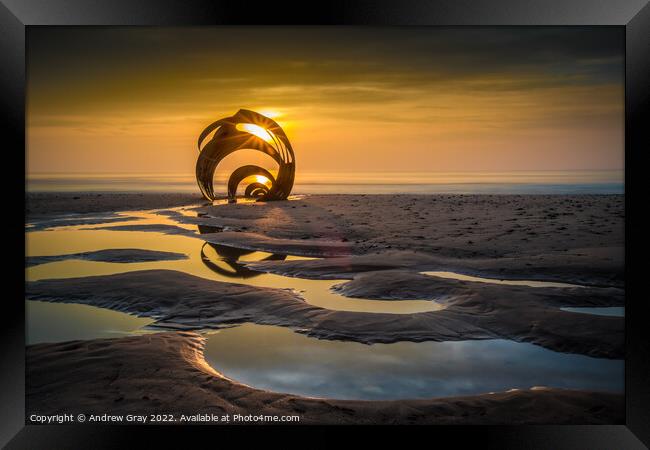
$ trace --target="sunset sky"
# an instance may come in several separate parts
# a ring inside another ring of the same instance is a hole
[[[624,148],[623,29],[614,27],[546,28],[352,28],[348,27],[252,28],[30,28],[28,31],[28,173],[193,173],[197,155],[196,140],[203,127],[244,107],[271,115],[284,128],[295,149],[298,173],[337,171],[496,171],[527,170],[622,170]],[[247,158],[249,163],[265,164],[265,155],[243,152],[227,164]]]

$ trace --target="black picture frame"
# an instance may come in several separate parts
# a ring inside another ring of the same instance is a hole
[[[35,26],[100,26],[274,25],[448,26],[545,25],[580,25],[619,26],[625,28],[625,99],[626,325],[626,419],[624,425],[598,426],[439,426],[433,431],[429,428],[361,428],[362,432],[378,439],[392,439],[401,444],[414,435],[431,443],[444,439],[456,446],[472,444],[490,448],[617,449],[645,448],[650,442],[650,337],[641,305],[645,300],[637,272],[643,267],[644,229],[640,228],[643,172],[642,155],[647,151],[648,133],[647,118],[650,83],[650,7],[647,0],[608,1],[604,0],[490,0],[401,1],[377,0],[290,3],[282,4],[218,0],[0,0],[0,98],[5,128],[3,135],[5,162],[11,154],[15,159],[2,173],[2,192],[18,211],[19,191],[25,189],[25,119],[26,29]],[[143,435],[153,447],[154,441],[187,444],[198,436],[206,437],[219,445],[256,438],[275,440],[285,433],[279,442],[293,440],[295,430],[282,427],[188,427],[171,426],[25,425],[25,403],[24,274],[17,260],[24,258],[24,222],[18,213],[5,216],[5,239],[11,255],[4,267],[5,292],[2,337],[0,444],[12,448],[131,448],[137,435]],[[339,427],[298,427],[300,432],[315,433],[312,443],[338,445]]]

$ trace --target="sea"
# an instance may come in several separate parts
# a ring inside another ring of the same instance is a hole
[[[498,172],[298,172],[292,194],[520,194],[624,194],[624,172],[620,169],[599,171],[520,171]],[[90,174],[68,173],[37,173],[27,175],[26,188],[28,192],[153,192],[182,193],[198,192],[197,184],[193,173],[100,173]],[[229,173],[218,172],[215,176],[215,191],[225,193]]]

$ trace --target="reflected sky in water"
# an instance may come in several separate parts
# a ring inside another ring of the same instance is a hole
[[[26,344],[62,342],[72,340],[122,337],[139,331],[154,320],[147,318],[141,318],[128,314],[87,305],[73,304],[52,303],[37,301],[26,301]]]
[[[368,345],[351,342],[317,340],[281,327],[245,324],[238,327],[221,330],[209,336],[205,351],[206,360],[217,370],[226,376],[248,385],[269,390],[306,396],[348,399],[392,399],[466,395],[503,391],[514,388],[526,389],[536,386],[542,386],[623,392],[624,362],[555,352],[531,344],[500,340],[379,344]]]
[[[510,280],[479,277],[466,275],[445,271],[428,271],[426,272],[421,272],[422,274],[432,276],[443,278],[447,278],[465,281],[469,281],[486,283],[518,286],[541,287],[575,287],[582,288],[585,286],[556,282],[541,281],[529,280]]]
[[[625,307],[562,307],[561,310],[571,312],[587,314],[607,316],[620,317],[625,317]]]
[[[69,278],[120,273],[139,270],[162,269],[176,270],[200,277],[224,282],[249,284],[253,286],[294,289],[302,295],[309,304],[333,310],[379,312],[400,314],[440,310],[443,306],[434,301],[424,300],[376,300],[346,297],[331,291],[330,287],[348,280],[314,280],[286,277],[267,273],[253,274],[236,261],[257,261],[274,258],[273,254],[262,252],[238,252],[215,244],[204,245],[204,241],[192,237],[146,231],[111,231],[99,229],[103,224],[64,227],[43,231],[34,231],[26,234],[27,256],[37,256],[56,255],[119,248],[133,248],[181,253],[188,255],[188,260],[160,261],[128,264],[78,260],[65,260],[31,267],[26,270],[27,281],[52,278]],[[127,216],[141,215],[142,219],[111,223],[110,226],[145,224],[173,225],[177,222],[163,216],[149,213],[129,212]],[[181,225],[187,230],[196,231],[196,225]],[[304,257],[286,256],[285,260],[308,259]]]

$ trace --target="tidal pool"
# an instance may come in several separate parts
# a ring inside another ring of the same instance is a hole
[[[149,318],[140,318],[129,314],[87,305],[75,304],[52,303],[37,301],[26,301],[26,344],[49,343],[73,340],[122,337],[129,334],[144,332],[143,328],[154,321]]]
[[[352,342],[318,340],[281,327],[250,324],[209,333],[205,350],[206,361],[216,370],[234,380],[257,388],[312,397],[377,400],[382,399],[424,398],[478,394],[541,386],[576,389],[623,392],[624,361],[592,358],[586,356],[554,352],[531,344],[500,340],[379,344],[368,345]]]
[[[265,259],[281,259],[285,260],[310,259],[305,257],[277,255],[263,252],[253,252],[205,242],[195,237],[151,231],[110,231],[102,228],[106,224],[80,225],[26,233],[27,256],[47,256],[94,251],[106,249],[131,248],[179,253],[187,255],[189,259],[138,263],[112,263],[82,260],[63,260],[26,268],[26,280],[36,280],[54,278],[69,278],[111,274],[150,269],[170,269],[213,280],[232,283],[242,283],[248,285],[296,290],[309,304],[333,310],[375,312],[402,314],[440,310],[444,306],[432,300],[376,300],[360,298],[348,298],[332,291],[331,287],[349,280],[311,280],[257,272],[246,268],[238,261],[257,261]],[[177,222],[164,216],[150,212],[136,212],[124,212],[128,218],[123,222],[111,222],[108,226],[155,225],[171,226]],[[197,231],[197,225],[181,225],[185,231]]]
[[[625,307],[562,307],[561,310],[571,312],[586,314],[600,315],[604,316],[623,317],[625,316]]]
[[[539,281],[529,280],[513,280],[490,278],[481,277],[459,274],[454,272],[442,271],[429,271],[420,273],[426,275],[465,281],[469,281],[486,283],[518,286],[541,287],[573,287],[582,288],[585,286],[556,282]]]
[[[367,345],[353,342],[318,340],[282,327],[248,324],[206,333],[205,359],[214,368],[231,379],[257,388],[312,397],[373,400],[408,398],[425,398],[477,394],[541,386],[623,392],[623,362],[555,352],[530,344],[499,340],[379,344]],[[26,335],[27,344],[116,337],[152,332],[145,327],[153,320],[86,305],[26,301],[27,330]]]

